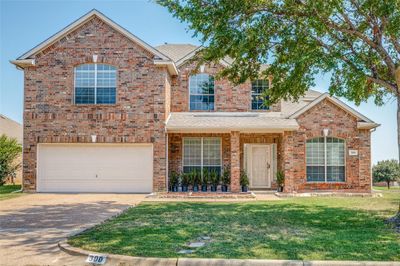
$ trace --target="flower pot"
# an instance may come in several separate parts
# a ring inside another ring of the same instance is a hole
[[[283,192],[283,186],[279,186],[278,188],[278,192]]]
[[[188,186],[186,185],[182,185],[182,192],[188,192]]]
[[[228,186],[226,185],[222,185],[221,188],[222,193],[223,192],[227,192],[228,190]]]
[[[216,192],[217,190],[217,185],[211,185],[211,192]]]
[[[202,193],[203,192],[207,192],[207,185],[202,185],[201,188]]]
[[[174,192],[178,192],[178,187],[179,186],[175,185],[171,187],[171,191]]]
[[[198,192],[199,190],[199,189],[198,185],[193,185],[192,189],[194,193],[195,192]]]
[[[248,187],[246,186],[242,186],[242,192],[248,192]]]

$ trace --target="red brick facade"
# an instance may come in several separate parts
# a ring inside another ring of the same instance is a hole
[[[37,158],[37,143],[91,143],[91,135],[97,135],[97,143],[152,143],[154,152],[153,191],[163,191],[167,188],[166,179],[167,172],[182,170],[182,138],[186,136],[216,136],[222,138],[222,156],[223,166],[231,166],[231,190],[235,192],[240,190],[239,178],[244,158],[244,144],[265,143],[277,145],[277,168],[285,173],[285,191],[339,190],[357,192],[369,192],[371,188],[370,131],[357,129],[357,119],[330,102],[325,100],[303,114],[297,119],[300,129],[295,132],[273,133],[243,133],[236,131],[225,133],[188,134],[166,133],[165,124],[170,112],[189,112],[189,92],[188,83],[189,75],[195,71],[195,63],[185,64],[179,68],[179,76],[171,77],[166,68],[154,65],[153,55],[99,19],[94,18],[35,56],[35,66],[25,68],[23,178],[24,190],[35,191],[36,187]],[[323,128],[330,129],[330,136],[344,139],[346,147],[346,181],[342,183],[306,183],[305,143],[308,138],[321,137]],[[98,55],[98,62],[114,65],[117,69],[117,100],[115,105],[73,105],[74,89],[74,67],[81,64],[92,63],[93,55]],[[234,87],[228,80],[215,80],[215,111],[234,112],[251,112],[251,86],[250,81]],[[204,72],[214,75],[221,69],[221,65],[206,66]],[[268,112],[281,112],[281,103],[272,106]],[[358,156],[348,156],[348,149],[358,150]],[[168,165],[166,160],[168,154]]]
[[[300,126],[299,130],[295,132],[285,132],[283,138],[283,154],[285,179],[285,192],[296,192],[319,190],[339,190],[353,192],[371,192],[371,167],[370,130],[357,130],[357,119],[353,116],[347,113],[327,100],[325,100],[303,114],[297,119]],[[323,136],[323,129],[329,129],[329,136],[340,138],[345,140],[345,156],[346,160],[345,171],[346,175],[345,182],[333,183],[307,183],[306,178],[306,148],[305,144],[307,139]],[[349,156],[347,152],[351,149],[358,150],[358,156]]]
[[[154,175],[153,186],[155,191],[165,190],[166,161],[165,156],[166,151],[165,116],[167,111],[165,90],[166,84],[169,78],[166,69],[155,66],[153,62],[153,56],[142,48],[125,37],[99,19],[94,18],[81,27],[36,56],[36,66],[25,69],[24,133],[24,162],[23,166],[24,178],[24,190],[34,191],[36,187],[36,155],[38,143],[91,143],[91,135],[97,135],[97,143],[153,143],[154,155]],[[103,62],[117,67],[117,103],[113,105],[73,105],[74,85],[74,67],[80,64],[91,63],[94,54],[98,55],[98,62]]]
[[[225,79],[216,79],[214,84],[215,92],[215,111],[232,112],[238,112],[251,111],[251,83],[247,82],[234,87],[232,83]],[[189,89],[188,84],[190,75],[196,73],[196,63],[191,63],[183,64],[179,69],[180,73],[178,78],[174,79],[172,90],[171,112],[185,112],[189,111]],[[220,65],[206,65],[203,72],[214,76],[224,67]],[[271,106],[270,111],[280,112],[280,103]]]

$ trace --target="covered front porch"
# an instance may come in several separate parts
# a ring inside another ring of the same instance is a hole
[[[249,180],[249,190],[263,190],[276,189],[276,173],[283,169],[283,141],[284,131],[297,129],[296,121],[284,121],[286,127],[282,128],[283,121],[279,121],[279,117],[266,113],[259,114],[249,113],[215,113],[211,114],[193,113],[178,113],[177,117],[171,116],[167,124],[168,152],[168,173],[187,173],[194,170],[202,173],[206,171],[216,171],[219,175],[223,175],[224,171],[228,171],[230,178],[229,191],[236,193],[241,191],[240,177],[242,172],[246,173]]]

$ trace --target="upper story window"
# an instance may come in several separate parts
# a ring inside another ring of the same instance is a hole
[[[268,110],[269,108],[270,107],[264,104],[265,97],[263,95],[264,91],[268,89],[269,85],[269,81],[267,80],[254,80],[256,81],[252,81],[252,93],[251,95],[252,99],[251,106],[252,110]]]
[[[330,137],[325,138],[321,137],[307,140],[306,145],[307,182],[345,182],[345,142],[341,139]]]
[[[75,104],[116,104],[116,69],[114,66],[103,64],[83,64],[75,68]]]
[[[189,79],[190,104],[190,110],[198,110],[209,111],[214,110],[214,77],[204,73],[199,74],[191,75]]]

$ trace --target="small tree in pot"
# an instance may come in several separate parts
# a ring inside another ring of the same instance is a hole
[[[283,192],[284,183],[285,179],[284,173],[282,171],[278,171],[276,174],[276,178],[278,187],[278,192]]]
[[[200,172],[197,170],[193,170],[191,173],[191,180],[193,192],[198,192],[199,190],[199,186],[201,182],[201,172]]]
[[[241,171],[240,178],[240,183],[242,190],[242,192],[248,192],[248,190],[249,180],[246,172],[245,171]]]
[[[179,182],[179,174],[177,172],[173,171],[172,171],[170,176],[169,183],[169,187],[170,191],[174,192],[178,192]]]
[[[221,191],[223,192],[227,192],[228,190],[228,185],[230,185],[231,179],[230,175],[230,171],[229,167],[225,167],[221,180],[222,182]]]
[[[217,188],[220,182],[220,176],[218,172],[214,170],[212,170],[210,174],[211,191],[214,192],[218,191],[217,190]]]
[[[191,175],[190,173],[183,173],[181,179],[182,192],[188,192],[188,187],[190,183]]]
[[[207,192],[207,187],[210,181],[210,177],[209,179],[210,174],[208,170],[207,169],[203,169],[203,176],[201,180],[201,191],[203,192]]]

